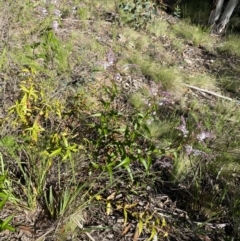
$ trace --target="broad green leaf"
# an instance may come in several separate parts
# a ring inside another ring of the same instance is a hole
[[[162,225],[160,226],[165,227],[166,225],[166,221],[164,217],[163,217],[161,221],[162,221]]]
[[[145,168],[145,170],[148,170],[148,164],[147,164],[145,159],[142,157],[139,158],[139,159],[141,163],[142,163]]]
[[[3,209],[4,206],[9,197],[9,195],[6,195],[3,199],[2,201],[1,199],[0,205],[0,209]],[[3,193],[2,192],[2,194],[3,194]]]
[[[127,208],[126,210],[125,206],[123,210],[124,218],[124,226],[126,226],[128,218]]]
[[[133,182],[133,177],[132,172],[129,165],[126,165],[124,166],[125,168],[128,172],[132,182]]]
[[[10,225],[9,226],[9,222],[13,219],[14,215],[13,213],[12,215],[11,215],[4,220],[1,226],[2,230],[16,231],[15,230],[15,228]]]
[[[99,194],[95,196],[95,198],[98,202],[99,201],[103,199],[101,195],[100,196]]]
[[[107,169],[109,174],[110,179],[110,183],[113,183],[113,173],[112,166],[111,165],[107,165]]]
[[[29,93],[29,91],[24,85],[20,85],[21,90],[27,93]]]
[[[165,232],[163,237],[168,237],[168,232]]]
[[[138,223],[138,235],[140,236],[142,232],[143,228],[143,221],[140,219]]]
[[[115,168],[118,168],[122,166],[126,167],[127,166],[130,164],[130,159],[131,158],[127,157],[125,159],[121,161],[122,162],[118,164]]]
[[[5,197],[9,195],[7,194],[2,191],[0,193],[0,199],[4,199],[7,198]],[[5,185],[1,185],[2,190],[4,187],[3,186]]]
[[[94,168],[98,169],[100,167],[99,164],[95,163],[96,162],[91,162],[91,164]]]
[[[50,159],[51,158],[58,155],[62,152],[62,148],[59,148],[55,150],[49,154]]]
[[[109,216],[112,212],[112,206],[110,201],[107,201],[106,212],[107,215]]]
[[[153,227],[152,226],[151,234],[149,238],[146,240],[149,241],[153,240],[155,236],[157,233],[156,229]]]
[[[126,131],[126,127],[124,126],[122,127],[114,130],[117,132],[125,132]]]
[[[68,141],[66,137],[62,135],[62,139],[64,143],[64,146],[67,148],[69,145]]]
[[[6,173],[5,175],[0,175],[0,183],[5,181],[6,177]]]
[[[102,115],[102,113],[97,113],[90,116],[94,117],[101,117]]]

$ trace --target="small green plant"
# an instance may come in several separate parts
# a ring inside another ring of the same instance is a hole
[[[206,46],[209,49],[211,49],[213,45],[214,41],[209,35],[208,30],[200,26],[201,25],[195,26],[190,24],[188,19],[187,21],[183,21],[173,26],[172,32],[176,37],[186,39],[189,41],[193,41],[192,42],[195,46],[202,45]]]
[[[176,4],[174,7],[173,15],[178,18],[182,17],[181,16],[181,7],[180,9],[179,4]]]
[[[125,228],[129,222],[130,217],[135,219],[137,224],[135,229],[134,240],[136,240],[140,237],[142,233],[147,233],[149,236],[147,240],[150,241],[154,240],[158,237],[168,237],[168,226],[164,217],[150,210],[139,211],[138,202],[133,202],[129,203],[128,201],[119,200],[115,200],[115,192],[106,198],[103,198],[102,194],[95,197],[97,201],[105,202],[106,206],[106,214],[109,215],[115,210],[122,212],[124,219],[124,224]]]
[[[137,227],[135,231],[135,236],[138,237],[141,235],[144,229],[146,230],[150,233],[150,237],[146,240],[150,241],[154,240],[158,237],[168,238],[167,225],[165,218],[164,217],[160,215],[157,215],[153,212],[152,214],[151,212],[146,210],[147,211],[139,212],[134,212],[133,211],[132,216],[136,218],[137,222]]]
[[[78,148],[77,144],[73,143],[71,135],[65,127],[65,129],[61,128],[59,129],[53,128],[52,131],[48,131],[42,126],[47,126],[47,123],[52,123],[62,121],[63,123],[62,117],[63,105],[57,100],[48,101],[42,86],[36,83],[37,74],[32,70],[25,69],[24,72],[26,74],[25,78],[20,85],[20,91],[19,98],[9,110],[9,116],[12,120],[11,124],[13,128],[19,130],[19,137],[20,135],[24,143],[22,147],[29,158],[27,164],[29,170],[23,167],[23,163],[17,158],[15,159],[26,183],[22,188],[27,198],[27,203],[30,208],[34,209],[37,204],[37,199],[43,194],[46,183],[46,180],[55,160],[60,160],[60,162],[70,161],[73,172],[74,170],[74,164],[72,160],[72,154],[77,152]]]
[[[132,1],[122,1],[119,5],[119,7],[126,15],[123,19],[126,23],[132,26],[136,29],[143,28],[145,28],[147,24],[151,22],[153,20],[157,13],[157,7],[155,3],[151,1],[147,0],[134,0]]]
[[[70,54],[71,50],[71,44],[66,44],[61,42],[60,40],[53,31],[49,31],[45,33],[44,32],[43,39],[41,45],[43,52],[41,53],[43,53],[42,57],[44,58],[46,64],[50,63],[56,68],[60,71],[66,71],[69,67],[68,62],[68,58]]]
[[[24,61],[26,64],[37,67],[39,69],[50,69],[54,68],[58,69],[59,73],[62,72],[67,71],[69,67],[68,59],[70,55],[72,46],[71,45],[71,40],[67,43],[62,42],[60,38],[56,34],[53,30],[49,30],[47,27],[41,31],[40,36],[37,41],[29,44],[25,44],[24,47],[25,56],[21,56],[21,61]],[[38,64],[38,60],[40,60],[41,64]]]
[[[6,191],[5,189],[5,185],[4,184],[7,178],[7,174],[5,173],[0,175],[0,210],[4,209],[4,206],[9,199],[9,195]],[[9,224],[13,218],[14,216],[14,214],[12,214],[4,220],[1,220],[0,218],[0,232],[5,231],[3,230],[15,231],[15,228],[13,227]]]
[[[146,145],[145,151],[139,142],[143,138],[144,132],[149,132],[146,122],[150,113],[148,112],[144,114],[140,113],[135,113],[132,118],[131,124],[125,124],[127,123],[123,114],[111,107],[111,104],[117,96],[113,89],[108,88],[107,91],[110,96],[109,100],[102,100],[104,110],[91,116],[98,119],[94,123],[89,125],[92,129],[97,131],[97,138],[91,142],[94,149],[93,159],[91,162],[92,166],[96,168],[102,168],[107,170],[109,174],[111,182],[113,181],[113,170],[118,169],[122,167],[127,170],[132,182],[134,178],[131,168],[131,164],[138,162],[143,166],[148,175],[152,160],[152,155],[155,149],[153,144]],[[100,160],[104,151],[104,164]]]
[[[48,191],[45,191],[44,194],[45,202],[51,218],[55,219],[59,217],[64,215],[75,203],[75,202],[79,197],[81,193],[81,201],[83,201],[84,203],[83,197],[88,196],[89,192],[92,187],[91,186],[86,189],[86,188],[88,184],[87,182],[81,185],[72,180],[72,182],[66,183],[66,187],[64,187],[62,191],[58,194],[57,195],[53,187],[54,186],[50,186]]]
[[[240,56],[239,44],[237,40],[238,38],[239,40],[239,35],[233,34],[231,34],[226,37],[225,36],[225,41],[218,47],[218,51],[223,53],[228,53],[228,54]]]

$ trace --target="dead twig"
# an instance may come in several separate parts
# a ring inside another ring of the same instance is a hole
[[[233,101],[240,105],[240,101],[233,99],[232,98],[221,95],[214,92],[199,88],[198,87],[186,84],[184,84],[186,87],[202,92],[218,97],[224,99],[231,101]]]
[[[47,235],[50,233],[54,231],[54,227],[52,227],[47,231],[45,232],[47,233],[45,233],[36,239],[35,241],[44,241]]]
[[[73,217],[72,219],[81,230],[83,230],[83,226],[77,218]],[[87,236],[89,239],[89,240],[94,241],[96,240],[87,232],[85,230],[84,232]]]

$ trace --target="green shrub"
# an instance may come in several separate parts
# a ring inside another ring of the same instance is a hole
[[[127,170],[132,182],[134,178],[131,167],[133,163],[139,162],[144,168],[147,174],[152,163],[152,159],[151,157],[154,151],[154,146],[149,144],[144,151],[142,146],[140,145],[140,141],[144,136],[145,131],[149,132],[148,128],[146,123],[152,110],[152,109],[145,113],[135,113],[130,117],[131,121],[128,123],[124,115],[111,107],[111,105],[116,97],[116,92],[112,89],[107,89],[107,91],[110,96],[109,100],[102,100],[104,110],[91,116],[96,119],[90,126],[92,129],[97,131],[97,138],[92,141],[94,160],[98,160],[102,157],[101,153],[105,151],[105,163],[101,163],[98,161],[92,161],[91,163],[94,168],[101,168],[108,171],[112,183],[113,179],[113,170],[118,169],[122,167]]]
[[[5,205],[9,198],[9,194],[6,192],[4,183],[5,183],[7,176],[6,172],[5,174],[0,174],[0,210],[4,209],[4,205]],[[5,231],[3,230],[15,231],[15,228],[13,227],[9,224],[13,218],[14,216],[14,214],[12,214],[4,220],[1,220],[0,218],[0,232]]]
[[[157,13],[157,7],[155,3],[151,1],[147,0],[132,0],[130,1],[122,1],[119,5],[120,13],[122,13],[122,21],[132,26],[136,29],[143,28],[145,28],[148,23],[152,22]]]

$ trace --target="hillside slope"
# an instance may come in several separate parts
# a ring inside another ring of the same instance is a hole
[[[240,123],[240,83],[239,76],[240,64],[238,36],[230,35],[223,38],[209,34],[208,30],[168,14],[152,5],[138,9],[123,2],[118,5],[113,0],[83,1],[79,3],[72,1],[12,1],[1,3],[0,86],[0,126],[0,159],[2,175],[0,197],[8,199],[0,214],[2,221],[14,214],[8,225],[15,227],[15,232],[5,230],[0,233],[0,240],[102,240],[180,240],[239,240],[239,231]]]

